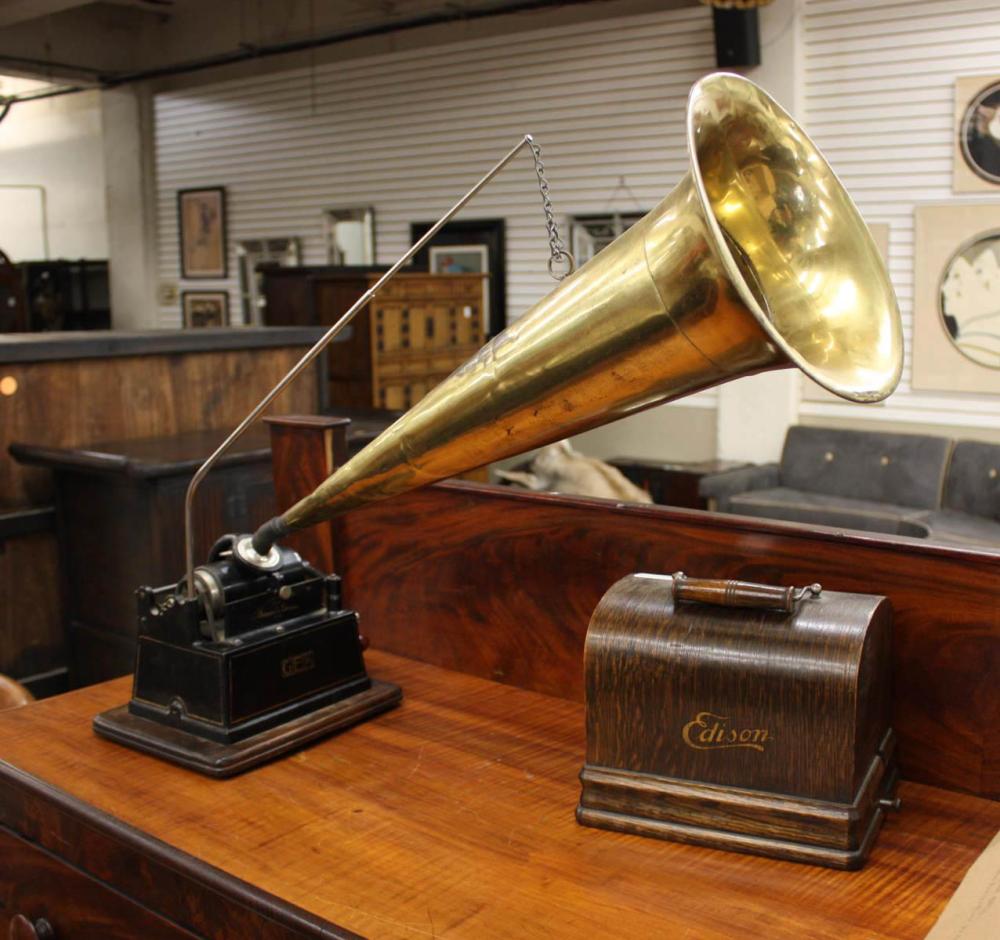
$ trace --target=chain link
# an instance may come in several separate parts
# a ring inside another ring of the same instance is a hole
[[[548,272],[555,280],[562,280],[575,270],[575,260],[564,244],[558,230],[550,197],[548,182],[546,178],[539,145],[529,135],[528,142],[531,149],[539,185],[550,249],[550,257],[548,261]],[[564,266],[565,270],[558,270]]]

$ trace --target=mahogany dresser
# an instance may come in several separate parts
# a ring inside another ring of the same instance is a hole
[[[400,708],[230,781],[211,780],[94,737],[90,718],[128,698],[128,680],[114,680],[0,714],[0,936],[119,940],[126,938],[468,938],[490,940],[602,937],[801,940],[924,938],[975,858],[1000,828],[1000,614],[996,598],[1000,553],[947,548],[912,540],[662,507],[514,492],[507,488],[445,482],[300,533],[299,550],[335,559],[347,602],[361,612],[370,674],[403,687]],[[888,819],[863,870],[846,872],[582,827],[574,819],[584,752],[582,649],[589,616],[606,587],[629,571],[676,572],[798,585],[820,580],[827,589],[888,595],[895,610],[892,705],[902,773],[902,811]],[[272,448],[278,504],[310,491],[341,447],[329,438],[344,426],[275,418]]]

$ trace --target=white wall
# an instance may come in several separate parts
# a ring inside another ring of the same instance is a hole
[[[396,51],[309,65],[304,55],[282,70],[208,83],[202,76],[156,95],[154,102],[159,282],[180,287],[226,287],[237,312],[235,242],[247,237],[299,235],[307,263],[326,262],[321,209],[339,204],[376,206],[379,262],[391,262],[409,245],[409,222],[434,219],[526,131],[542,143],[557,215],[603,211],[622,174],[645,207],[653,205],[688,168],[683,138],[684,102],[690,83],[714,67],[710,10],[697,6],[431,45],[412,42]],[[842,178],[868,220],[891,223],[890,270],[902,306],[908,347],[912,315],[913,205],[950,199],[954,76],[972,71],[1000,71],[1000,0],[780,0],[762,13],[765,66],[749,75],[762,82],[801,119]],[[1000,397],[912,391],[907,368],[900,391],[882,406],[844,404],[804,382],[802,399],[782,383],[780,408],[757,408],[755,412],[810,423],[849,424],[991,437],[1000,427]],[[735,383],[732,395],[711,391],[635,419],[617,435],[594,437],[602,452],[623,452],[640,439],[667,458],[708,457],[704,434],[670,433],[691,421],[670,421],[675,409],[701,409],[705,428],[719,428],[718,452],[761,460],[777,457],[782,435],[749,432],[740,407],[727,410],[727,395],[738,407],[750,393],[773,401],[770,379]],[[461,216],[507,218],[509,314],[516,317],[552,288],[545,270],[547,247],[531,164],[526,158],[504,172]],[[222,283],[179,281],[175,192],[200,185],[227,186],[231,277]],[[157,323],[171,327],[180,321],[174,304],[158,308]]]
[[[602,211],[622,175],[648,209],[687,171],[683,126],[684,104],[690,84],[712,67],[711,12],[701,6],[666,13],[593,22],[375,56],[160,94],[154,104],[159,201],[160,277],[166,282],[179,280],[175,192],[188,186],[227,185],[231,277],[225,283],[236,303],[235,241],[247,237],[298,235],[303,239],[305,263],[326,263],[321,211],[326,206],[374,205],[379,262],[391,262],[409,245],[409,223],[435,219],[527,131],[540,142],[558,215]],[[548,251],[539,195],[530,159],[526,154],[488,187],[459,217],[506,217],[509,315],[515,317],[553,288],[545,268]],[[177,306],[161,308],[162,324],[178,323]],[[623,195],[620,207],[635,209]]]
[[[157,94],[154,101],[160,281],[183,289],[225,287],[230,291],[230,309],[239,320],[235,243],[242,239],[299,235],[307,264],[327,263],[321,209],[334,206],[375,206],[378,262],[392,263],[410,244],[409,223],[435,220],[527,131],[541,144],[557,216],[636,207],[624,193],[609,201],[622,175],[645,209],[654,206],[688,169],[683,119],[689,86],[714,65],[710,10],[698,7],[582,23],[396,52]],[[526,153],[486,188],[458,218],[506,218],[508,316],[517,317],[555,286],[547,272],[548,248],[536,176]],[[224,184],[227,188],[230,278],[222,282],[180,280],[175,193],[182,188]],[[621,441],[602,435],[591,442],[601,453],[626,452],[634,439],[674,459],[703,459],[714,452],[714,391],[621,423]],[[159,324],[172,327],[180,322],[177,305],[160,307]],[[706,433],[677,432],[693,423]]]
[[[108,257],[104,172],[101,131],[100,93],[94,91],[15,105],[0,125],[0,247],[15,261],[43,259],[41,196],[38,189],[9,188],[11,184],[44,188],[47,205],[50,258],[83,258],[100,259]],[[26,84],[19,79],[0,78],[0,94],[14,94]]]
[[[982,197],[956,196],[951,188],[954,129],[954,83],[956,75],[1000,73],[1000,2],[996,0],[928,0],[902,4],[895,0],[807,0],[804,19],[805,107],[802,117],[809,132],[837,172],[868,221],[890,224],[890,272],[902,311],[906,340],[907,363],[899,390],[880,406],[853,405],[835,400],[810,384],[805,390],[799,419],[810,423],[882,425],[912,431],[929,430],[970,437],[996,437],[1000,429],[1000,396],[912,390],[910,382],[914,271],[914,207],[921,202],[976,201],[998,203],[1000,192]]]

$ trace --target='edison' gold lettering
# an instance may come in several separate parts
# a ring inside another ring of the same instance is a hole
[[[738,747],[750,748],[763,752],[765,743],[772,739],[768,729],[756,728],[736,729],[728,726],[729,718],[706,711],[698,713],[693,720],[684,725],[682,732],[683,739],[688,746],[695,749],[716,749]]]

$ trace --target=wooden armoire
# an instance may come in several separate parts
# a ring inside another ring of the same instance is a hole
[[[345,341],[332,344],[329,351],[329,399],[330,407],[407,409],[477,351],[486,339],[484,300],[486,275],[460,274],[400,273],[381,289],[374,301],[354,319],[350,336]],[[268,325],[331,325],[380,277],[372,269],[299,267],[267,270],[264,277],[265,321]]]

